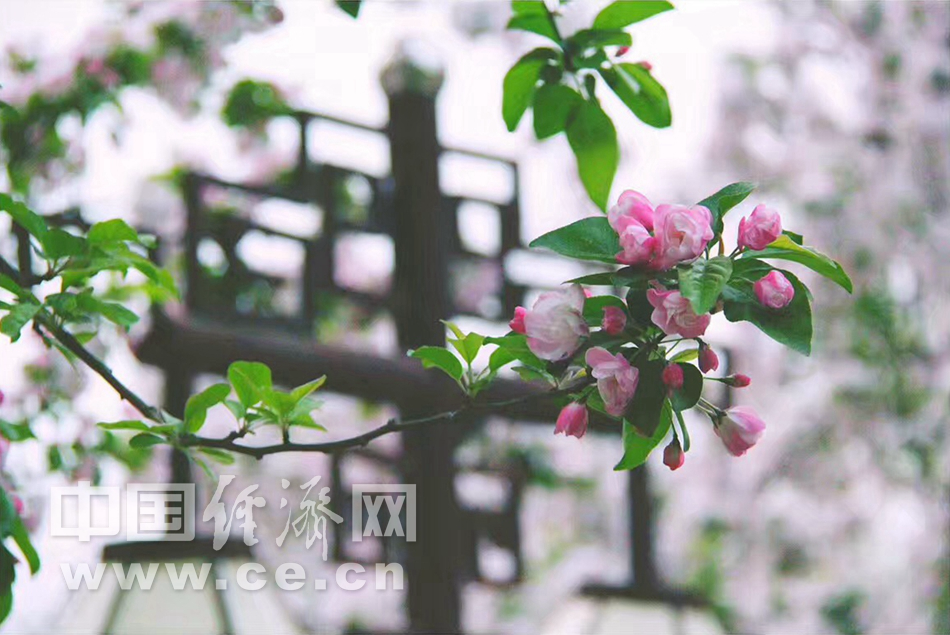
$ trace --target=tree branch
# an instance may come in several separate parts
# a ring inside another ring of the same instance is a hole
[[[464,415],[480,412],[488,413],[501,411],[511,406],[523,404],[537,399],[550,398],[575,392],[593,382],[589,380],[579,384],[551,391],[540,392],[509,400],[479,404],[472,401],[456,410],[444,412],[420,418],[404,420],[390,419],[384,424],[359,435],[329,442],[303,444],[290,442],[254,447],[235,442],[244,435],[233,432],[223,438],[218,439],[191,435],[179,438],[179,445],[183,447],[220,449],[239,454],[251,456],[259,460],[268,455],[287,452],[315,452],[333,454],[357,447],[362,447],[379,437],[396,432],[400,432],[437,423],[442,421],[459,419]]]

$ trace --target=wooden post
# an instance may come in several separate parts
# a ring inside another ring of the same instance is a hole
[[[438,321],[451,315],[448,275],[449,219],[443,208],[438,165],[440,150],[437,134],[435,99],[442,82],[441,71],[428,72],[417,66],[401,50],[383,73],[382,82],[388,96],[390,113],[389,134],[394,192],[394,224],[395,264],[392,307],[401,349],[445,344],[444,326]],[[458,435],[450,428],[435,427],[404,433],[403,482],[416,485],[416,542],[407,544],[407,610],[411,631],[418,633],[454,633],[460,631],[460,557],[457,503],[454,492],[454,452]],[[417,394],[402,399],[401,414],[405,417],[425,415],[439,395]]]

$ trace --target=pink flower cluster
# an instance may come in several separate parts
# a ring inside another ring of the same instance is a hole
[[[608,220],[611,226],[618,234],[622,251],[617,254],[618,262],[629,265],[643,265],[655,270],[666,270],[681,262],[685,262],[698,258],[714,235],[712,228],[712,216],[707,208],[699,205],[690,206],[663,204],[654,209],[646,197],[632,189],[621,193],[617,204],[608,210]]]

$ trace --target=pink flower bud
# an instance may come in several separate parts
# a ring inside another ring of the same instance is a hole
[[[605,307],[602,322],[602,327],[605,332],[611,335],[619,335],[625,328],[627,319],[625,311],[619,307],[611,306]]]
[[[710,347],[704,343],[701,343],[699,349],[699,355],[698,359],[699,367],[702,373],[706,373],[717,370],[719,367],[719,358],[715,351]]]
[[[685,454],[683,451],[678,439],[674,439],[665,449],[663,455],[663,462],[672,472],[682,467],[685,462]]]
[[[731,377],[732,381],[731,384],[733,387],[740,388],[748,386],[751,382],[751,378],[746,375],[742,374],[736,374]]]
[[[777,310],[785,307],[793,300],[795,293],[795,289],[786,277],[778,271],[772,271],[754,284],[754,291],[760,303],[764,306],[768,308]]]
[[[625,55],[629,52],[630,48],[629,46],[623,46],[619,48],[618,48],[616,52],[615,57],[621,57]]]
[[[762,250],[780,236],[782,231],[781,219],[778,213],[762,204],[755,208],[750,216],[740,220],[738,235],[738,246],[755,250]]]
[[[582,290],[585,298],[589,298],[593,297],[593,293],[590,289],[583,287],[582,286]]]
[[[645,60],[641,60],[641,61],[634,63],[647,71],[652,71],[652,67],[653,68],[651,63]]]
[[[750,407],[738,406],[725,411],[726,416],[721,418],[714,429],[728,451],[734,456],[741,456],[758,442],[764,433],[766,425]]]
[[[673,363],[666,366],[662,373],[662,379],[665,385],[671,390],[677,390],[683,387],[684,377],[682,368],[677,363]]]
[[[0,405],[1,407],[4,401],[5,397],[5,396],[2,390],[0,390]]]
[[[527,310],[523,307],[519,306],[515,308],[513,319],[509,322],[509,326],[513,332],[520,334],[525,334],[525,317]]]
[[[18,495],[10,493],[9,497],[18,516],[22,516],[25,507],[22,499]]]
[[[560,413],[557,420],[555,430],[555,434],[562,434],[579,438],[583,437],[587,430],[588,422],[588,412],[585,406],[577,402],[572,402],[563,408]]]

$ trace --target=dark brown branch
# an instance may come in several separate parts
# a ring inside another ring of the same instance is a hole
[[[180,439],[179,444],[184,447],[220,449],[260,459],[267,455],[286,452],[317,452],[331,454],[366,445],[373,440],[384,435],[433,424],[462,418],[467,414],[499,412],[507,408],[542,398],[549,398],[578,391],[591,382],[587,381],[567,388],[530,394],[523,397],[498,402],[482,403],[471,402],[456,410],[444,412],[425,417],[400,421],[391,418],[384,424],[362,434],[351,437],[329,442],[303,444],[290,442],[255,447],[236,443],[236,439],[244,436],[233,432],[224,438],[216,439],[191,435]]]

